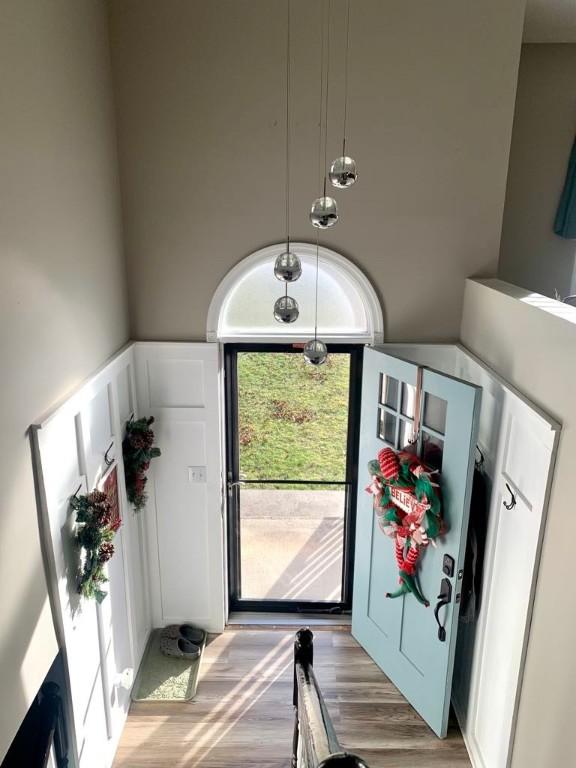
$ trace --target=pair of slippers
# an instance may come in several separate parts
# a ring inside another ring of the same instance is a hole
[[[202,648],[206,639],[206,633],[201,629],[188,624],[170,625],[166,627],[161,631],[160,644],[160,649],[164,655],[184,659],[194,660],[200,657]]]

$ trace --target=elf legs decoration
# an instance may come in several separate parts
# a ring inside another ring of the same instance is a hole
[[[400,587],[393,592],[385,592],[386,598],[395,598],[411,592],[417,600],[426,607],[429,607],[429,601],[425,599],[420,590],[416,581],[415,575],[416,565],[420,554],[417,547],[410,546],[405,557],[406,540],[397,535],[395,543],[395,549],[396,559],[399,569],[399,579]]]

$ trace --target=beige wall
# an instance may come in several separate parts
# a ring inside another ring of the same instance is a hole
[[[121,253],[118,186],[105,11],[100,0],[5,0],[0,7],[0,340],[2,374],[0,460],[0,689],[3,702],[0,723],[0,761],[55,655],[56,647],[40,552],[29,446],[25,433],[29,424],[98,366],[128,338],[124,269]]]
[[[574,543],[576,539],[576,515],[574,509],[574,475],[576,464],[576,309],[550,300],[544,308],[524,301],[530,294],[500,281],[490,281],[486,284],[467,280],[461,334],[463,343],[527,396],[561,423],[562,429],[551,495],[526,664],[512,768],[538,768],[576,765],[576,742],[573,737],[576,718],[576,697],[573,690],[576,677],[576,590],[574,586]]]
[[[324,244],[350,257],[363,268],[382,294],[389,340],[452,339],[458,334],[464,278],[471,274],[494,275],[497,264],[522,23],[524,0],[485,0],[481,3],[446,0],[442,3],[360,0],[353,2],[350,62],[350,150],[360,165],[358,185],[339,195],[341,221],[321,238]],[[187,0],[110,0],[112,47],[116,84],[133,335],[141,339],[204,339],[208,303],[218,283],[233,264],[252,251],[284,237],[284,88],[285,4],[283,0]],[[293,237],[302,240],[315,239],[307,218],[311,201],[317,194],[317,139],[319,38],[317,2],[293,0]],[[332,61],[330,158],[338,153],[341,127],[342,46]],[[341,42],[344,2],[335,1],[334,33]]]
[[[564,182],[570,153],[576,132],[576,44],[531,44],[522,48],[501,245],[499,275],[503,279],[550,296],[557,290],[563,297],[576,289],[574,272],[576,253],[576,240],[564,240],[553,233],[553,223]]]

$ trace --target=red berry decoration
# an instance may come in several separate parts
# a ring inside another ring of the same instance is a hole
[[[131,420],[126,423],[126,433],[123,443],[123,453],[126,489],[129,502],[133,505],[136,511],[143,509],[147,500],[145,486],[147,479],[145,475],[149,468],[151,459],[160,456],[160,449],[154,446],[154,431],[150,428],[154,421],[153,416],[136,420]]]
[[[387,447],[380,450],[377,457],[381,472],[384,478],[388,480],[395,479],[399,476],[400,468],[400,464],[397,455],[392,448]]]

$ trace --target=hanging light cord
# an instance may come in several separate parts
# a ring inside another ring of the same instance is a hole
[[[325,9],[326,2],[323,0],[321,7],[320,27],[321,39],[320,72],[320,76],[319,121],[318,148],[318,173],[320,189],[322,191],[322,183],[323,177],[321,160],[322,156],[323,119],[324,85],[324,60],[325,38],[325,27],[324,23]]]
[[[315,313],[314,336],[314,340],[317,341],[318,319],[318,293],[319,271],[319,240],[320,234],[318,229],[316,237],[316,268],[315,291]]]
[[[328,117],[329,69],[330,27],[331,0],[323,0],[321,19],[321,50],[320,73],[320,100],[318,160],[319,180],[323,189],[323,196],[326,197],[326,181]],[[319,272],[319,246],[320,232],[317,228],[316,239],[316,261],[314,339],[317,342],[318,322],[318,294]],[[324,133],[324,168],[321,164],[322,154],[322,142]],[[324,114],[324,131],[323,130],[323,112]],[[324,62],[326,49],[326,65]]]
[[[344,108],[343,131],[343,146],[342,155],[346,156],[347,124],[348,100],[348,70],[349,48],[350,15],[350,0],[347,0],[346,25],[345,61],[344,82]]]
[[[291,0],[286,0],[286,21],[287,25],[286,42],[286,113],[285,117],[286,121],[286,253],[290,254],[290,136],[291,74]],[[285,297],[288,298],[288,284],[286,281],[285,286]]]
[[[287,253],[290,249],[290,109],[291,101],[290,97],[291,79],[291,28],[291,10],[290,6],[291,0],[286,0],[287,22],[286,53],[286,151],[286,233]]]
[[[325,77],[326,81],[325,90],[325,106],[324,129],[324,170],[323,193],[325,197],[326,195],[327,161],[328,122],[329,92],[329,80],[330,58],[330,30],[331,8],[331,0],[327,0],[326,38],[326,58]]]

